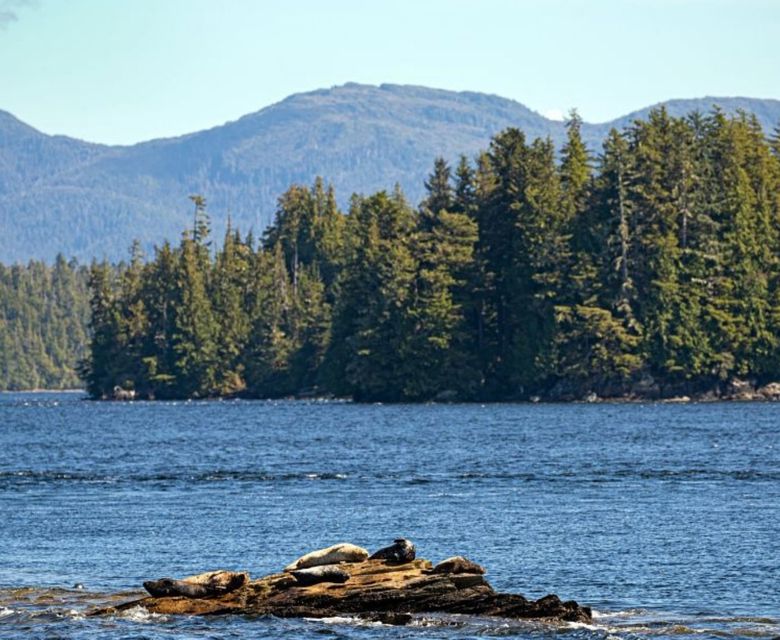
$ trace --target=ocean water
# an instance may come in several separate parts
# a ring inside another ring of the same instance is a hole
[[[0,638],[421,638],[514,637],[525,638],[780,638],[780,404],[427,405],[364,406],[332,402],[246,402],[92,403],[77,394],[0,394]],[[400,536],[414,540],[420,556],[436,561],[460,553],[486,566],[493,587],[536,598],[552,592],[595,608],[593,625],[557,625],[455,616],[417,616],[409,627],[391,627],[344,618],[325,620],[285,620],[263,617],[194,618],[150,615],[138,609],[104,618],[84,617],[89,607],[117,592],[138,592],[143,580],[222,568],[248,570],[254,577],[273,572],[305,552],[345,540],[375,550]]]

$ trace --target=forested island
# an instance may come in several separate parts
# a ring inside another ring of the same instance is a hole
[[[417,209],[409,205],[400,190],[353,196],[347,215],[339,210],[333,190],[318,179],[312,187],[294,186],[280,197],[275,220],[259,240],[229,227],[219,245],[211,238],[205,198],[193,195],[194,220],[177,247],[165,242],[147,260],[136,246],[126,265],[94,264],[89,268],[91,343],[79,371],[92,398],[112,398],[117,388],[141,398],[336,396],[362,401],[495,400],[575,400],[593,398],[721,397],[745,380],[752,389],[780,379],[780,129],[768,141],[757,120],[746,114],[731,118],[718,111],[676,119],[660,108],[622,132],[612,130],[594,159],[581,139],[581,119],[572,113],[565,145],[557,151],[549,139],[527,140],[521,130],[507,129],[493,138],[488,149],[472,161],[464,156],[454,168],[438,158],[426,183],[427,196]]]

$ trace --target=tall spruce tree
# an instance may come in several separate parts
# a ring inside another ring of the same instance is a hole
[[[233,394],[243,391],[245,387],[241,357],[246,346],[250,329],[250,319],[244,304],[248,290],[252,258],[251,251],[241,240],[240,234],[232,229],[229,221],[222,247],[216,256],[211,284],[211,297],[215,318],[220,326],[215,338],[217,370],[216,375],[216,390],[220,395]]]
[[[448,169],[442,160],[437,160],[432,174],[426,185],[430,193],[422,204],[413,246],[418,268],[414,289],[414,296],[408,313],[410,326],[409,349],[414,355],[415,365],[406,382],[403,397],[416,400],[434,397],[474,397],[477,393],[477,371],[475,367],[473,349],[467,336],[468,326],[464,308],[468,298],[467,287],[473,274],[474,248],[477,238],[476,223],[464,212],[451,213],[446,207],[455,207]],[[430,210],[431,206],[440,206],[437,211]]]
[[[204,265],[204,254],[208,260],[207,237],[201,229],[195,241],[185,234],[181,244],[176,272],[177,297],[176,301],[175,328],[173,336],[173,349],[176,355],[175,375],[178,394],[188,397],[204,397],[215,393],[217,378],[217,346],[216,341],[218,326],[208,294],[208,264]]]
[[[90,269],[89,286],[91,291],[90,306],[91,311],[90,324],[91,339],[90,344],[90,356],[80,364],[80,374],[86,385],[88,393],[95,398],[112,398],[114,386],[127,383],[119,377],[123,355],[124,343],[121,333],[121,322],[117,306],[112,269],[106,262],[100,263],[93,262]]]
[[[250,312],[252,328],[245,354],[244,367],[246,372],[247,392],[256,397],[279,397],[296,392],[291,371],[291,358],[296,348],[296,340],[293,314],[294,298],[281,242],[277,242],[274,248],[260,251],[255,258],[253,279],[256,287],[253,306]]]

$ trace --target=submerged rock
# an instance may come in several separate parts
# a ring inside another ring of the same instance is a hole
[[[140,606],[151,613],[198,615],[229,614],[254,615],[271,615],[281,617],[314,617],[353,616],[395,624],[407,624],[415,614],[441,613],[473,615],[535,620],[587,622],[591,620],[591,610],[572,601],[563,601],[553,594],[535,601],[526,599],[523,595],[496,592],[475,567],[472,572],[435,571],[429,560],[417,559],[404,563],[375,560],[342,564],[332,568],[345,574],[348,578],[342,583],[326,582],[304,585],[290,572],[281,572],[248,582],[231,592],[202,597],[149,597],[95,610],[90,615],[110,614]],[[455,558],[448,559],[444,568],[471,568]]]

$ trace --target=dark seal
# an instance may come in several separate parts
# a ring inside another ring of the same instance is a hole
[[[202,598],[229,593],[244,586],[249,580],[248,574],[244,572],[215,571],[188,577],[182,580],[167,578],[144,582],[143,586],[153,597],[173,597]]]
[[[197,584],[192,583],[182,580],[178,580],[170,578],[164,578],[157,580],[143,582],[144,587],[153,597],[176,597],[201,598],[218,593],[207,585]]]
[[[416,556],[416,552],[414,544],[406,539],[400,538],[395,540],[393,545],[380,549],[368,558],[370,560],[384,560],[393,563],[405,563],[413,561]]]
[[[345,571],[334,565],[322,565],[314,567],[292,571],[292,576],[296,579],[298,586],[308,586],[324,582],[331,583],[344,583],[349,579],[350,575]]]

